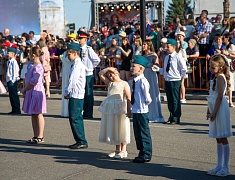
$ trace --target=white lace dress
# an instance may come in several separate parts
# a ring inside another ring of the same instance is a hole
[[[228,102],[228,98],[229,97],[225,96],[225,93],[227,86],[226,82],[224,85],[224,95],[219,108],[217,112],[215,120],[211,122],[209,119],[209,137],[214,138],[219,138],[228,137],[232,136],[232,129],[230,115],[230,110]],[[212,89],[213,87],[213,80],[210,81],[210,87],[209,96],[207,97],[208,103],[209,112],[212,113],[215,105],[218,94],[217,78],[216,80],[216,84],[214,92]]]
[[[99,142],[102,142],[113,145],[118,145],[122,143],[126,143],[126,144],[130,143],[130,123],[129,118],[126,117],[127,108],[127,104],[124,92],[124,88],[127,83],[128,82],[122,81],[118,82],[111,82],[108,87],[108,93],[107,98],[103,101],[98,109],[102,114],[100,131],[99,138]]]

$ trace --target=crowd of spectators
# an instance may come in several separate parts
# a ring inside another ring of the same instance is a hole
[[[163,27],[161,23],[153,24],[148,24],[146,30],[146,41],[151,43],[154,49],[150,52],[156,54],[158,59],[155,63],[161,66],[167,53],[166,38],[172,38],[178,40],[178,53],[182,54],[188,66],[189,79],[193,84],[190,85],[194,88],[202,88],[207,86],[206,82],[209,80],[210,76],[206,62],[212,55],[220,53],[225,55],[230,63],[235,57],[235,51],[234,47],[235,41],[235,17],[222,19],[222,17],[219,13],[215,18],[208,18],[208,10],[202,10],[201,15],[195,19],[185,19],[175,18],[173,24],[169,24]],[[98,72],[103,69],[110,66],[115,66],[120,73],[120,77],[124,80],[130,79],[130,68],[133,55],[145,54],[143,50],[143,43],[140,34],[140,23],[128,24],[116,21],[114,17],[111,25],[104,25],[98,30],[95,26],[90,30],[83,28],[78,29],[84,31],[90,34],[87,44],[92,47],[94,51],[98,54],[101,60],[100,64],[94,69],[95,79],[95,84],[101,84],[99,79]],[[23,81],[28,61],[28,51],[30,47],[36,45],[39,41],[34,36],[34,32],[23,33],[19,36],[11,36],[9,29],[5,29],[3,34],[0,31],[0,78],[4,83],[4,77],[6,69],[7,52],[6,47],[13,47],[17,49],[16,57],[19,61],[19,65],[21,70],[20,77]],[[73,33],[64,38],[46,32],[42,32],[41,37],[45,42],[51,57],[61,59],[66,49],[67,43],[72,41],[77,42],[77,35]],[[62,64],[60,60],[52,62],[52,80],[57,82],[60,78],[60,71]],[[234,91],[234,74],[231,70],[231,91]],[[190,71],[194,71],[194,77],[190,75]],[[199,56],[203,56],[206,60],[202,60]],[[183,92],[182,101],[185,99]],[[202,78],[200,80],[200,74],[202,74]],[[188,59],[194,59],[191,61]]]

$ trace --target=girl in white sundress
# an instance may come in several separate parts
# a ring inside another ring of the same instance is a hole
[[[127,152],[126,147],[130,142],[130,123],[129,118],[126,117],[126,112],[130,118],[132,113],[126,110],[129,109],[131,97],[130,88],[127,82],[120,79],[119,74],[117,68],[109,67],[99,72],[99,76],[104,83],[108,85],[108,93],[107,98],[103,101],[98,109],[102,114],[100,131],[99,138],[99,142],[102,142],[113,145],[116,145],[116,150],[108,155],[109,157],[113,157],[117,159],[126,158],[128,153]]]
[[[210,61],[210,70],[212,74],[212,79],[210,82],[210,89],[208,98],[208,102],[207,119],[209,119],[209,137],[216,138],[217,144],[217,166],[213,169],[207,172],[208,175],[225,176],[229,175],[229,169],[228,165],[230,156],[230,148],[229,143],[227,138],[232,136],[232,129],[230,115],[230,111],[228,102],[228,98],[225,96],[225,92],[230,88],[229,66],[226,57],[223,55],[219,54],[213,56]]]

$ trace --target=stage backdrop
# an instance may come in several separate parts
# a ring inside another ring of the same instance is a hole
[[[13,35],[19,35],[23,33],[21,32],[27,32],[27,33],[31,30],[32,30],[37,34],[41,33],[40,32],[40,26],[39,13],[38,9],[39,7],[38,0],[12,0],[8,1],[0,0],[0,9],[1,7],[0,14],[0,32],[3,32],[5,28],[9,28],[10,30],[10,34]]]

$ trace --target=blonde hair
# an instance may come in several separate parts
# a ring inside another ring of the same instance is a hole
[[[118,74],[119,78],[120,76],[120,75],[117,69],[115,67],[116,71],[114,72],[110,70],[108,70],[105,74],[107,78],[111,81],[110,76],[109,78],[108,74]]]
[[[105,52],[105,48],[102,48],[98,51],[101,52]]]
[[[47,47],[46,42],[46,40],[42,38],[37,42],[37,44],[42,50],[43,47]]]
[[[220,67],[222,67],[222,72],[225,76],[227,84],[227,89],[228,91],[231,85],[230,81],[229,66],[226,56],[225,56],[221,54],[217,54],[217,55],[212,56],[211,61],[216,62],[217,62]],[[214,81],[213,86],[213,90],[215,90],[216,81]]]
[[[139,46],[142,46],[142,40],[140,36],[139,36],[135,38],[135,41],[138,42]]]

